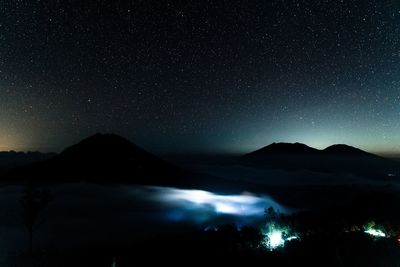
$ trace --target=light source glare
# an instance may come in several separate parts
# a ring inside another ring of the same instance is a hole
[[[271,232],[267,234],[268,242],[267,240],[267,245],[272,249],[274,249],[281,246],[284,246],[285,241],[282,236],[282,232],[277,230],[272,232]]]
[[[263,242],[265,247],[271,251],[276,249],[280,247],[284,247],[285,243],[299,238],[298,237],[297,235],[288,235],[288,231],[289,233],[291,231],[287,228],[283,228],[277,227],[273,224],[268,226],[268,230],[264,235],[264,240]]]

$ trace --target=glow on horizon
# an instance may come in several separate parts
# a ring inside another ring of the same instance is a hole
[[[273,121],[269,124],[259,124],[259,114],[255,115],[251,121],[244,121],[241,127],[229,141],[221,138],[218,141],[223,143],[225,149],[229,149],[236,154],[248,153],[266,146],[275,142],[280,142],[293,143],[298,142],[317,149],[322,149],[335,144],[344,144],[358,148],[371,153],[382,155],[400,155],[400,125],[395,121],[387,124],[394,126],[390,129],[375,124],[371,124],[371,121],[357,123],[347,116],[340,118],[332,118],[336,111],[328,112],[326,109],[324,114],[318,109],[302,115],[303,119],[301,120],[296,117],[291,116],[278,121]]]
[[[18,141],[16,138],[8,137],[3,138],[3,136],[0,140],[1,140],[0,145],[0,151],[27,151],[27,146],[24,145],[19,142]]]
[[[368,142],[362,142],[358,141],[354,142],[345,138],[334,140],[319,140],[321,141],[298,138],[300,139],[271,139],[271,141],[265,141],[251,142],[241,147],[237,146],[235,150],[232,150],[232,154],[237,154],[239,155],[252,152],[259,149],[269,145],[273,143],[301,143],[313,148],[317,149],[322,150],[330,146],[338,144],[343,144],[351,146],[362,150],[371,153],[383,156],[389,156],[400,157],[400,138],[396,139],[396,138],[391,139],[391,141],[388,140],[384,142],[373,142],[373,140],[369,140]]]

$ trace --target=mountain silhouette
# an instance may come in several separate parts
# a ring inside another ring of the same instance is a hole
[[[361,156],[370,157],[380,157],[378,156],[373,154],[354,147],[348,145],[342,144],[336,144],[328,147],[321,151],[325,154],[328,155],[352,156],[356,156],[363,157]]]
[[[338,144],[330,146],[322,150],[319,150],[300,143],[274,143],[250,153],[246,154],[239,159],[241,163],[255,167],[278,169],[282,169],[292,171],[306,170],[310,171],[332,173],[344,173],[358,175],[366,177],[377,178],[398,176],[400,173],[400,165],[398,162],[375,155],[354,147],[343,144]]]
[[[138,184],[161,185],[172,185],[179,184],[184,173],[182,170],[151,154],[140,148],[124,138],[114,134],[99,134],[99,133],[85,139],[80,142],[65,149],[64,151],[50,159],[13,170],[5,175],[3,179],[17,181],[28,180],[41,183],[77,182],[82,181],[101,183],[121,183]]]
[[[319,152],[319,150],[310,147],[304,144],[300,143],[272,143],[272,144],[250,153],[245,156],[251,156],[266,155],[271,154],[280,155],[284,154],[297,155],[301,154],[306,155],[311,154],[309,155],[315,154]]]

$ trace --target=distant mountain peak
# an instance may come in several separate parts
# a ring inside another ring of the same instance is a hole
[[[97,133],[95,134],[90,136],[82,140],[76,144],[80,146],[84,145],[95,144],[110,144],[110,143],[122,145],[131,144],[131,142],[124,138],[118,135],[109,133]]]
[[[311,153],[315,153],[319,151],[304,144],[296,142],[297,143],[287,143],[283,142],[275,143],[275,142],[271,144],[262,148],[251,153],[249,154],[298,154]]]
[[[313,153],[313,154],[317,153],[321,155],[325,154],[328,155],[335,155],[333,154],[342,155],[374,155],[367,152],[349,145],[343,144],[335,144],[328,147],[322,150],[317,149],[298,142],[293,143],[281,142],[277,142],[279,143],[274,142],[269,145],[257,150],[250,153],[247,155],[256,154],[273,154],[279,153],[281,154],[285,153],[290,154],[309,153]]]
[[[396,175],[400,173],[400,165],[396,162],[381,157],[351,146],[343,144],[338,144],[330,146],[322,150],[319,150],[300,143],[273,143],[269,145],[253,152],[247,154],[241,157],[241,161],[252,166],[267,168],[291,170],[306,170],[319,172],[336,173],[348,173],[372,177],[385,177],[389,174],[395,174]]]
[[[115,134],[107,134],[97,133],[67,148],[62,152],[51,159],[17,169],[7,174],[9,178],[16,180],[31,179],[41,182],[76,182],[81,181],[101,183],[127,183],[140,184],[163,185],[175,185],[181,182],[183,171],[146,151],[137,146],[128,140]]]
[[[84,139],[76,144],[69,147],[64,150],[59,156],[61,158],[81,158],[85,157],[96,158],[106,158],[109,160],[116,160],[122,158],[127,158],[135,156],[137,154],[148,154],[146,152],[132,143],[128,140],[118,135],[114,134],[107,134],[97,133]]]
[[[374,155],[372,154],[367,152],[349,145],[343,144],[335,144],[328,147],[321,151],[331,154],[344,155]]]

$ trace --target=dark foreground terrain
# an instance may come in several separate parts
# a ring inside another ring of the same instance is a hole
[[[260,237],[255,229],[250,228],[239,231],[226,226],[218,231],[212,232],[190,232],[172,236],[159,236],[149,240],[124,244],[101,244],[81,246],[73,249],[60,251],[43,251],[32,256],[26,255],[18,255],[10,256],[2,266],[37,266],[43,267],[47,266],[102,267],[118,266],[122,267],[152,265],[158,264],[188,266],[194,264],[226,264],[256,266],[260,264],[266,266],[399,266],[400,250],[399,243],[392,239],[374,239],[363,233],[331,234],[319,234],[307,236],[297,241],[292,241],[282,248],[271,251],[259,246]]]
[[[178,157],[165,160],[152,155],[119,136],[98,134],[88,138],[56,155],[51,155],[35,162],[30,154],[28,165],[15,165],[15,169],[6,168],[1,176],[0,203],[0,266],[77,267],[107,267],[141,266],[157,264],[171,265],[216,264],[283,266],[400,266],[400,191],[397,168],[399,163],[342,145],[321,151],[297,144],[274,144],[244,158],[232,157]],[[271,234],[277,229],[284,233],[285,243],[271,248]],[[15,154],[25,161],[26,154]],[[6,158],[14,157],[14,153],[8,153]]]
[[[85,212],[66,214],[70,209],[65,205],[58,215],[53,214],[50,207],[45,213],[50,224],[44,223],[36,234],[35,246],[32,254],[27,253],[25,241],[20,249],[8,252],[3,259],[1,266],[78,266],[92,267],[137,266],[159,264],[161,259],[162,264],[187,266],[193,264],[227,264],[256,266],[260,264],[269,266],[399,266],[400,250],[399,236],[400,230],[400,214],[396,212],[400,199],[396,191],[372,191],[357,195],[352,204],[327,206],[321,209],[299,211],[286,215],[277,213],[271,220],[267,211],[261,224],[251,226],[236,224],[195,224],[188,221],[171,223],[148,214],[147,229],[143,228],[146,223],[143,219],[144,213],[136,213],[127,218],[128,213],[121,210],[113,213],[108,208],[102,211],[104,217],[96,216],[86,218]],[[284,245],[272,249],[266,245],[266,231],[271,223],[291,230],[298,238],[284,243]],[[384,232],[386,237],[374,237],[364,232],[368,224]],[[57,215],[59,220],[64,218],[66,226],[54,229],[58,224],[56,220]],[[147,235],[135,235],[134,232],[146,231]],[[84,218],[90,220],[83,224],[80,220]],[[24,228],[18,228],[20,233],[24,233]],[[73,240],[67,241],[66,235]],[[140,223],[135,224],[135,217]],[[79,225],[86,226],[79,230]],[[52,233],[46,233],[49,228]],[[120,235],[114,234],[120,231]]]

